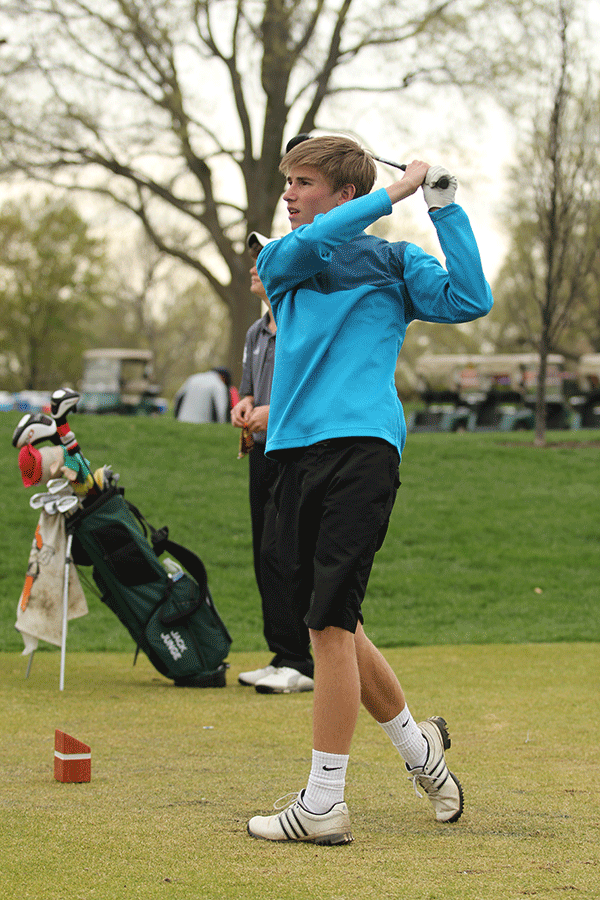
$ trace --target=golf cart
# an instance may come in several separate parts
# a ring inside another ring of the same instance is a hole
[[[480,431],[501,431],[532,430],[535,424],[535,400],[539,360],[537,353],[526,354],[460,355],[423,356],[417,361],[416,371],[425,387],[421,394],[427,408],[413,414],[409,430]],[[570,428],[571,411],[563,395],[563,380],[564,358],[556,353],[547,357],[548,370],[546,381],[548,428]],[[436,390],[438,398],[437,408],[434,404]]]
[[[535,426],[535,411],[539,361],[538,353],[504,354],[481,356],[477,365],[486,393],[485,398],[474,410],[469,426],[470,430],[499,430],[503,431],[532,430]],[[565,360],[561,354],[549,354],[547,358],[546,389],[546,405],[547,427],[554,429],[569,429],[571,416],[570,408],[563,394],[563,376]]]
[[[409,418],[408,428],[412,432],[421,432],[442,431],[446,432],[465,431],[467,426],[470,410],[462,403],[458,392],[447,390],[432,391],[423,391],[421,395],[424,404],[424,408],[414,411]]]
[[[81,399],[78,406],[79,411],[86,413],[133,415],[150,415],[163,411],[158,399],[160,387],[151,382],[153,354],[148,350],[108,348],[85,351],[83,355],[83,375],[81,385]]]
[[[427,432],[436,431],[453,432],[466,431],[471,411],[471,403],[483,395],[479,395],[476,374],[473,381],[473,373],[469,368],[473,356],[457,355],[424,355],[417,361],[415,372],[421,386],[420,392],[424,407],[413,412],[408,421],[408,429],[412,432]]]
[[[574,428],[600,428],[600,354],[586,354],[581,356],[577,367],[579,378],[579,390],[576,395],[571,398],[571,404],[574,410]]]

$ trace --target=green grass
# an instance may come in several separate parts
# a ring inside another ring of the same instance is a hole
[[[435,823],[428,800],[417,798],[385,733],[362,710],[353,743],[346,789],[355,842],[342,848],[271,844],[248,838],[245,825],[251,815],[268,813],[275,799],[304,785],[310,765],[311,695],[267,696],[236,684],[238,671],[261,663],[263,654],[232,654],[227,688],[194,690],[171,687],[143,658],[133,671],[128,654],[69,653],[65,692],[58,692],[58,655],[37,654],[29,680],[24,680],[24,661],[16,654],[0,654],[0,725],[3,734],[0,789],[2,858],[0,896],[22,900],[198,900],[382,900],[516,900],[559,897],[596,898],[600,892],[597,699],[600,686],[599,644],[554,644],[388,649],[385,654],[399,674],[416,717],[441,713],[448,719],[453,741],[447,760],[464,785],[466,810],[458,824],[445,826]],[[86,785],[61,784],[53,779],[54,728],[60,728],[91,745],[93,779]]]
[[[528,434],[410,435],[401,469],[402,484],[384,547],[377,559],[364,609],[367,628],[399,675],[415,717],[444,714],[454,741],[447,759],[465,788],[465,813],[455,826],[438,826],[426,800],[418,800],[382,730],[362,710],[353,744],[346,788],[356,842],[343,848],[272,844],[249,839],[244,828],[250,815],[269,812],[274,799],[305,784],[310,763],[312,695],[267,696],[237,685],[238,672],[266,662],[259,601],[253,578],[247,494],[247,460],[237,460],[237,433],[225,426],[190,426],[165,419],[76,418],[76,432],[94,467],[109,462],[121,474],[127,495],[155,526],[168,525],[173,539],[194,549],[206,563],[212,595],[234,639],[226,689],[177,689],[141,657],[132,669],[133,643],[114,615],[89,593],[90,615],[69,625],[65,691],[58,691],[59,653],[37,653],[28,680],[21,639],[13,626],[37,514],[29,508],[10,440],[18,415],[0,413],[0,484],[3,490],[0,644],[1,814],[0,896],[22,900],[197,900],[382,900],[516,900],[570,896],[595,899],[600,893],[597,780],[599,776],[597,702],[600,683],[600,624],[597,608],[600,551],[598,433],[550,436],[555,445],[536,451]],[[53,738],[58,727],[91,745],[92,781],[83,785],[59,784],[53,777]]]
[[[410,434],[401,467],[402,482],[387,538],[376,560],[364,609],[367,630],[381,647],[475,643],[599,641],[600,625],[597,609],[600,540],[598,432],[549,435],[553,446],[535,450],[529,434]],[[247,488],[247,460],[237,460],[237,432],[227,426],[196,426],[175,422],[170,416],[156,419],[79,416],[72,421],[84,451],[95,467],[110,462],[119,473],[127,495],[156,527],[168,524],[172,538],[196,551],[205,562],[215,602],[234,639],[233,651],[264,650],[259,599],[253,576]],[[13,627],[37,516],[27,503],[34,489],[24,490],[10,438],[19,414],[1,413],[0,422],[0,480],[4,510],[0,525],[5,550],[0,571],[1,608],[0,651],[21,650],[22,640]],[[94,594],[87,591],[90,615],[69,625],[70,650],[129,650],[134,645],[122,626]]]

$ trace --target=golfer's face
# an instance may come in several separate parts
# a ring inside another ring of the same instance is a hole
[[[256,264],[254,264],[250,270],[251,283],[250,284],[250,291],[254,294],[262,298],[266,298],[266,293],[257,271]]]
[[[311,224],[316,215],[325,213],[337,206],[340,198],[340,192],[333,193],[329,184],[319,170],[309,166],[301,166],[291,170],[287,178],[288,186],[283,196],[283,200],[287,205],[288,215],[292,230],[304,224]]]

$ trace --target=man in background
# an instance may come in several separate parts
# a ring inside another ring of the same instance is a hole
[[[227,384],[221,372],[214,369],[210,371],[194,374],[188,378],[177,393],[174,402],[174,416],[179,421],[199,424],[204,423],[225,423],[229,421],[230,401],[230,396]]]
[[[268,299],[254,263],[250,271],[251,279],[250,291],[267,305],[267,312],[248,329],[244,351],[243,372],[240,390],[242,398],[232,409],[231,420],[234,427],[243,428],[252,436],[253,445],[249,455],[249,492],[255,576],[261,598],[265,638],[273,657],[265,667],[239,674],[240,684],[254,687],[260,693],[289,693],[313,690],[314,667],[309,647],[308,629],[303,619],[309,609],[293,609],[289,603],[290,593],[278,558],[275,540],[276,512],[272,495],[274,484],[279,472],[279,463],[265,456],[265,449],[274,361],[277,329]],[[260,246],[254,242],[249,248],[255,261]]]

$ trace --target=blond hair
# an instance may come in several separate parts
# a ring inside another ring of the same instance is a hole
[[[287,177],[292,169],[301,166],[309,166],[319,170],[331,186],[332,192],[336,192],[347,184],[354,184],[356,191],[355,196],[361,196],[370,193],[376,178],[377,170],[372,157],[356,142],[350,138],[335,135],[310,138],[297,144],[284,155],[279,167],[280,171]]]

